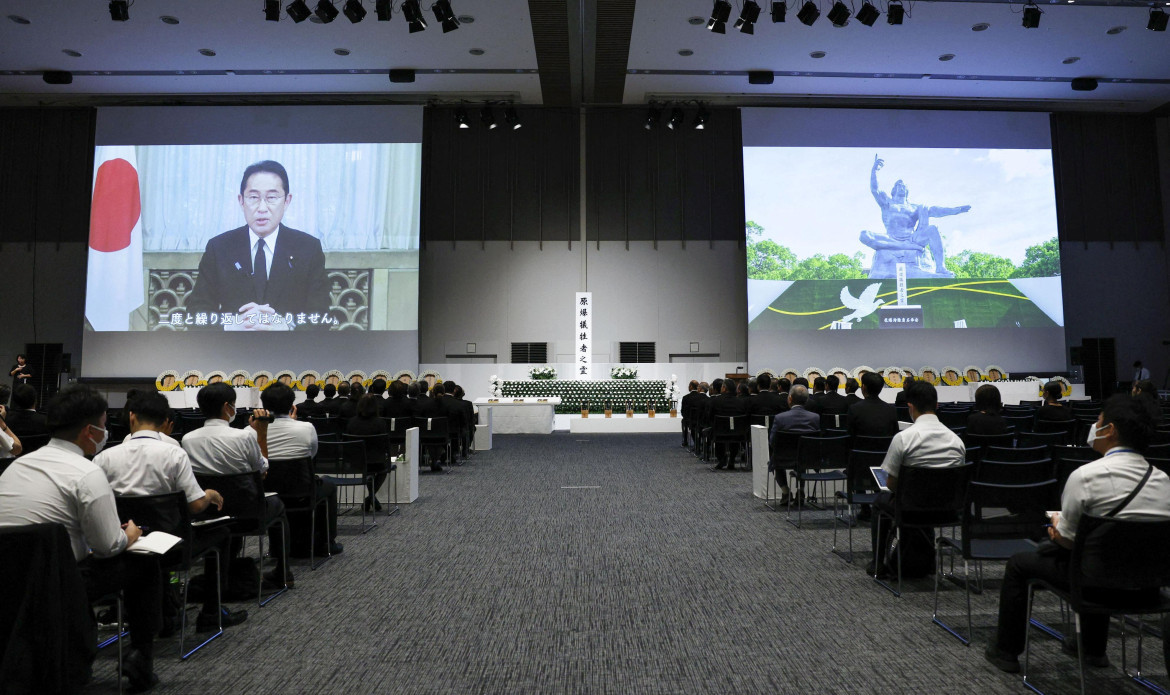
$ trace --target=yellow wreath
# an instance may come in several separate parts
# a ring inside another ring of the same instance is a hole
[[[182,390],[182,383],[176,370],[165,370],[157,376],[155,384],[158,391],[163,392]],[[167,377],[173,379],[169,385],[164,383]]]

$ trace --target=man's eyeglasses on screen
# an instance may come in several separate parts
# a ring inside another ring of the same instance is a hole
[[[285,196],[274,194],[267,195],[262,197],[256,194],[250,194],[244,197],[244,199],[247,205],[253,208],[258,207],[262,199],[268,206],[277,206],[285,200]]]

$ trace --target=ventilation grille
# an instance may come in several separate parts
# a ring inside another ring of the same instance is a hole
[[[619,347],[619,358],[622,363],[652,363],[656,362],[656,344],[653,342],[620,342]]]
[[[517,343],[515,342],[511,344],[511,363],[547,363],[548,344],[543,342],[535,343]]]

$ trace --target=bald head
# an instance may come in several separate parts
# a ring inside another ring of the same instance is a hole
[[[792,406],[803,405],[807,403],[809,397],[808,388],[804,385],[797,384],[792,386],[791,390],[789,392],[789,405]]]

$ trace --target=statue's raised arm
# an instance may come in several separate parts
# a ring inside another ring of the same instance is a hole
[[[887,194],[880,190],[877,177],[877,173],[884,165],[884,161],[875,153],[874,163],[871,170],[870,183],[871,192],[877,203],[884,208],[888,205],[889,201]]]
[[[927,215],[930,217],[937,217],[955,215],[965,213],[971,209],[971,205],[962,205],[964,206],[951,207],[931,206],[927,208]]]

